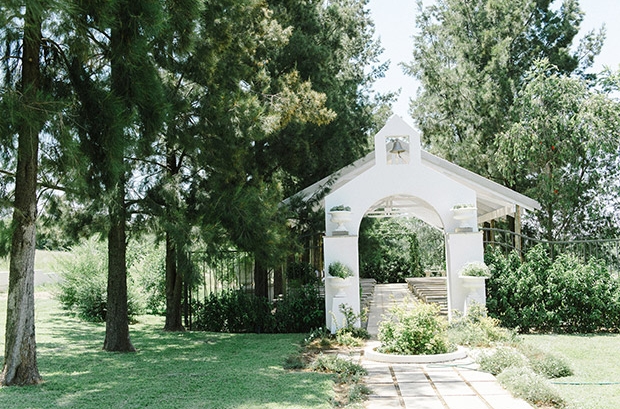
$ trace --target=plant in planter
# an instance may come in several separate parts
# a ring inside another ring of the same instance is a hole
[[[491,275],[491,270],[484,262],[477,261],[468,263],[458,272],[461,277],[478,277],[489,278]]]
[[[337,206],[333,206],[330,210],[331,221],[339,226],[333,231],[337,234],[347,235],[348,231],[345,225],[345,223],[351,220],[351,207],[343,205],[339,205]]]
[[[475,204],[467,203],[463,203],[454,205],[451,210],[453,214],[454,219],[459,221],[459,226],[456,231],[459,232],[470,232],[474,230],[471,224],[475,219],[477,209]]]
[[[335,296],[345,296],[344,290],[349,284],[348,278],[353,277],[353,272],[351,268],[344,264],[338,261],[333,262],[329,265],[328,272],[331,286],[338,291]]]
[[[466,299],[465,311],[467,312],[474,304],[485,305],[485,296],[484,292],[485,280],[491,276],[491,272],[488,266],[484,263],[479,261],[474,261],[466,264],[459,272],[459,277],[463,285],[469,292]]]
[[[337,277],[343,279],[353,276],[353,272],[351,268],[344,264],[338,261],[332,262],[329,266],[328,270],[328,274],[332,277]]]

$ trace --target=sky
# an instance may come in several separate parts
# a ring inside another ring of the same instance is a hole
[[[418,87],[417,81],[411,77],[403,74],[399,62],[410,62],[412,58],[413,36],[415,32],[416,0],[370,0],[368,6],[375,24],[375,36],[380,39],[384,52],[380,57],[381,61],[390,60],[390,67],[384,78],[378,80],[375,84],[375,88],[378,92],[397,91],[401,89],[400,97],[393,105],[393,112],[413,125],[412,121],[408,113],[409,101],[415,94]],[[580,36],[593,29],[598,30],[604,23],[606,28],[606,39],[601,53],[595,60],[591,72],[600,72],[605,65],[615,69],[620,69],[620,0],[580,0],[580,5],[585,14],[581,27]],[[554,4],[559,5],[562,0],[555,0]],[[429,0],[425,0],[425,4],[429,4]]]

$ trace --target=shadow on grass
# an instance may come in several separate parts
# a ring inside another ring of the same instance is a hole
[[[329,375],[307,372],[288,372],[281,368],[285,358],[297,350],[302,334],[227,334],[196,332],[172,333],[163,331],[163,318],[143,316],[138,324],[130,326],[131,341],[137,349],[137,353],[109,353],[102,350],[105,333],[105,324],[86,323],[68,315],[52,299],[37,303],[37,346],[39,369],[45,381],[41,386],[33,387],[0,389],[1,406],[14,409],[27,408],[157,408],[330,408],[331,383]],[[1,305],[0,314],[6,315],[6,305]],[[0,342],[4,342],[3,325]]]

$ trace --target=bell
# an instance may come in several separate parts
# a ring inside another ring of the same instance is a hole
[[[390,151],[389,152],[393,154],[399,154],[406,151],[406,150],[402,145],[399,139],[395,139],[393,143],[393,145]]]

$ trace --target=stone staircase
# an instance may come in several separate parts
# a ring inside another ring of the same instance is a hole
[[[427,303],[435,303],[440,305],[442,314],[446,315],[448,314],[447,291],[447,277],[420,277],[418,278],[407,278],[406,281],[411,292],[420,300]]]

